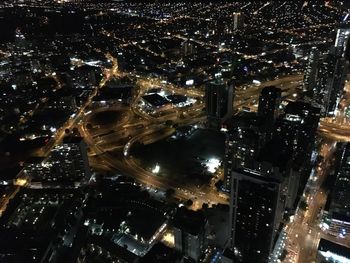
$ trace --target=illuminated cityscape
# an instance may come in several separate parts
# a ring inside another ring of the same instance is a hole
[[[96,263],[345,263],[350,261],[350,2],[345,0],[196,1],[70,0],[3,0],[0,7],[0,263],[34,263],[59,262]]]

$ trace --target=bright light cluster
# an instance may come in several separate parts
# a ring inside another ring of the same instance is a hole
[[[215,158],[210,158],[212,159],[209,159],[205,165],[207,168],[208,172],[213,173],[215,173],[218,168],[219,167],[221,163],[219,159]]]

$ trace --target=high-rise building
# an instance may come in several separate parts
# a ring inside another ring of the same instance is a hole
[[[287,150],[292,153],[293,160],[298,166],[302,166],[310,162],[312,151],[314,147],[315,137],[320,117],[320,109],[311,105],[311,104],[300,101],[291,102],[286,106],[285,113],[277,122],[274,137],[277,138],[282,139]]]
[[[322,224],[330,234],[343,238],[350,235],[350,194],[349,190],[350,186],[350,143],[348,142],[342,149],[340,162],[339,169],[336,175],[336,179],[332,190],[328,198],[327,205],[325,209],[324,219]]]
[[[233,113],[233,108],[234,88],[232,83],[224,81],[221,77],[217,77],[206,85],[206,110],[208,121],[208,127],[215,128],[219,129],[224,121],[232,117]]]
[[[248,112],[242,112],[223,124],[226,132],[225,148],[224,171],[224,179],[223,190],[230,191],[231,183],[231,175],[233,170],[244,168],[252,169],[256,158],[265,141],[265,135],[263,131],[263,119],[259,117],[254,113]]]
[[[244,26],[244,18],[243,14],[238,12],[239,13],[233,13],[233,29],[234,31],[240,29]]]
[[[333,211],[344,213],[350,216],[350,193],[348,190],[350,186],[350,143],[347,143],[344,148],[342,153],[339,171],[338,170],[335,186],[334,184],[333,195],[332,201],[333,201],[331,206]]]
[[[283,218],[284,209],[286,196],[285,191],[287,182],[280,171],[273,166],[263,171],[244,169],[233,171],[231,185],[230,219],[231,229],[231,238],[232,251],[235,251],[236,260],[233,262],[256,263],[266,263],[272,250],[277,231]]]
[[[188,56],[193,54],[194,52],[195,54],[195,47],[193,43],[191,41],[187,40],[181,43],[181,52],[183,56]]]
[[[341,58],[337,60],[334,71],[333,80],[332,79],[333,86],[329,95],[329,98],[327,108],[327,112],[330,116],[334,115],[334,114],[337,109],[342,96],[349,67],[349,63],[347,59],[343,58]]]
[[[174,217],[174,221],[173,223],[174,229],[175,249],[180,252],[184,255],[184,257],[190,258],[197,263],[204,251],[205,245],[205,238],[207,230],[208,224],[207,220],[204,215],[201,211],[195,211],[189,210],[185,208],[180,208],[177,212]]]
[[[304,81],[304,88],[311,88],[310,85],[313,86],[313,100],[321,109],[322,116],[333,116],[338,107],[342,95],[349,66],[350,50],[349,48],[350,44],[349,38],[350,34],[350,26],[343,26],[338,29],[334,47],[332,47],[330,51],[320,59],[318,69],[316,74],[314,74],[314,66],[310,60],[306,71]],[[312,51],[309,58],[313,57],[313,61],[317,61],[317,56],[313,55],[314,51]],[[313,85],[314,75],[317,75],[317,80],[316,85]]]
[[[296,102],[292,102],[287,105],[285,110],[285,114],[276,121],[276,128],[273,135],[273,139],[282,141],[280,148],[287,152],[291,159],[294,169],[290,175],[297,179],[291,181],[291,198],[293,203],[296,193],[293,189],[297,188],[297,192],[301,195],[310,173],[313,161],[313,153],[315,146],[315,142],[316,134],[320,117],[320,109],[308,103],[298,101]],[[295,174],[296,171],[300,174]]]
[[[311,92],[315,89],[316,85],[317,77],[317,71],[319,63],[319,57],[320,55],[318,49],[315,47],[313,47],[309,55],[308,60],[304,74],[303,87],[303,91],[306,92]]]
[[[328,107],[331,96],[333,85],[333,79],[335,71],[335,66],[337,62],[336,58],[333,53],[328,53],[321,59],[317,74],[318,80],[314,88],[313,93],[313,102],[317,104],[321,108],[321,112],[322,116],[328,116]]]
[[[339,57],[348,57],[349,55],[349,48],[350,42],[349,44],[350,30],[350,26],[348,25],[344,25],[337,30],[336,40],[335,41],[336,55]]]
[[[281,96],[282,92],[280,88],[277,88],[273,86],[267,86],[269,87],[264,87],[261,92],[259,99],[258,112],[258,116],[262,117],[268,125],[268,126],[272,126],[279,113],[279,108],[281,101]]]
[[[244,168],[251,168],[254,166],[255,158],[258,153],[259,145],[260,141],[259,132],[251,128],[246,128],[236,127],[228,132],[226,141],[225,150],[224,175],[224,189],[229,192],[230,188],[230,184],[232,171],[235,169]]]

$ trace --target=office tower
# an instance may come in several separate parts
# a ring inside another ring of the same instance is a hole
[[[346,214],[350,217],[350,193],[348,190],[350,186],[350,143],[347,143],[343,149],[341,158],[340,167],[337,176],[333,191],[334,196],[333,201],[331,206],[333,211],[341,212]]]
[[[313,100],[321,109],[322,116],[333,116],[338,107],[342,95],[349,66],[348,60],[350,57],[349,48],[350,44],[349,40],[350,30],[350,26],[343,26],[338,29],[334,47],[321,59],[317,73],[318,80],[314,88],[313,95]],[[310,65],[310,72],[314,71]],[[307,80],[307,74],[305,74],[305,80]],[[308,84],[313,82],[308,80]]]
[[[244,168],[251,168],[254,166],[255,158],[258,152],[258,148],[260,138],[258,132],[248,128],[242,128],[238,127],[233,129],[228,132],[225,144],[225,150],[224,173],[224,189],[229,192],[230,186],[231,176],[233,169]]]
[[[242,14],[240,13],[233,13],[233,29],[234,31],[240,29],[244,26],[244,18]]]
[[[286,106],[284,115],[277,121],[274,137],[277,138],[282,139],[287,150],[292,153],[294,163],[299,167],[305,165],[310,162],[311,156],[314,146],[316,133],[320,117],[320,109],[311,105],[311,104],[300,101],[291,102]]]
[[[223,190],[230,192],[231,182],[231,175],[233,170],[236,169],[246,168],[253,169],[256,157],[265,141],[265,134],[263,130],[263,119],[259,117],[254,113],[246,112],[242,112],[231,119],[224,124],[226,133],[224,166],[224,179]]]
[[[246,169],[232,171],[230,212],[231,236],[231,241],[232,251],[235,251],[236,260],[233,262],[256,263],[266,263],[272,250],[277,231],[283,218],[286,194],[284,192],[286,188],[287,182],[278,168],[271,167],[261,171]]]
[[[343,94],[346,78],[348,71],[349,67],[349,63],[345,58],[341,58],[337,60],[334,70],[334,73],[332,83],[333,84],[329,97],[327,108],[327,114],[331,116],[334,115],[335,112],[338,108],[339,103]]]
[[[341,154],[339,169],[337,173],[334,185],[331,193],[328,198],[324,220],[323,225],[330,234],[343,238],[350,234],[350,194],[349,190],[350,184],[350,144],[348,141],[343,147]]]
[[[349,65],[348,61],[343,58],[337,58],[334,53],[336,51],[332,50],[326,57],[323,61],[320,67],[318,75],[320,75],[316,93],[315,101],[321,108],[321,112],[322,116],[330,116],[334,115],[335,111],[338,107],[343,91],[345,84],[346,76],[348,71]]]
[[[317,77],[317,72],[319,61],[319,57],[320,55],[318,49],[315,47],[313,47],[310,52],[308,59],[308,60],[304,74],[303,87],[303,91],[306,92],[311,92],[315,89],[316,85]]]
[[[267,86],[269,87],[264,87],[261,92],[259,99],[258,112],[258,116],[262,117],[267,125],[268,126],[272,126],[279,113],[279,108],[281,101],[281,96],[282,92],[281,89],[277,88],[273,86]]]
[[[188,56],[193,54],[194,52],[195,54],[195,48],[194,44],[190,41],[187,40],[181,43],[181,52],[183,56]]]
[[[350,26],[348,25],[344,25],[337,30],[337,33],[335,43],[336,53],[337,57],[349,57],[349,46]]]
[[[205,247],[205,240],[208,224],[207,220],[204,215],[202,211],[195,211],[189,210],[183,207],[184,208],[179,209],[175,215],[173,224],[174,228],[175,248],[178,251],[182,253],[185,257],[190,258],[196,262],[200,259]]]
[[[333,85],[333,77],[335,72],[335,68],[337,61],[335,55],[330,52],[323,57],[320,63],[317,74],[318,80],[313,92],[313,101],[317,106],[321,108],[321,112],[322,116],[328,116],[328,107],[331,96]]]
[[[234,88],[232,83],[224,81],[221,77],[217,77],[206,85],[206,110],[208,121],[208,126],[212,128],[220,129],[223,122],[232,116],[233,112],[233,108]]]
[[[24,34],[22,32],[20,28],[17,28],[15,32],[15,38],[14,36],[15,46],[17,51],[20,52],[28,51],[28,50],[30,47],[30,43],[26,38]]]
[[[298,194],[302,193],[310,173],[313,161],[312,157],[315,146],[315,139],[320,116],[320,109],[308,103],[298,101],[296,102],[292,102],[287,105],[285,110],[285,114],[278,119],[276,123],[276,128],[272,137],[276,140],[281,140],[282,142],[280,146],[286,152],[288,152],[292,162],[293,170],[291,175],[296,179],[291,181],[290,190],[298,188]],[[296,194],[294,190],[291,194],[293,200]],[[294,174],[298,171],[299,175]]]

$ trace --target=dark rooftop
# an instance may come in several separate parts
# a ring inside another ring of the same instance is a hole
[[[160,243],[156,243],[152,248],[140,261],[142,263],[156,263],[154,262],[161,263],[177,262],[181,259],[181,255],[173,249],[170,248]]]
[[[83,139],[82,137],[72,136],[68,136],[64,138],[63,141],[65,143],[73,143],[77,144],[80,143]]]
[[[195,211],[189,210],[183,207],[183,208],[179,209],[176,214],[173,221],[174,227],[175,227],[193,235],[198,235],[204,227],[207,220],[206,219],[203,212],[201,211]]]
[[[165,98],[158,94],[149,94],[151,95],[146,95],[142,97],[143,99],[153,106],[158,107],[162,106],[168,103],[169,103],[169,101],[165,99]]]

